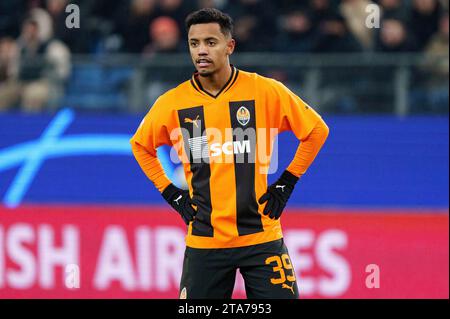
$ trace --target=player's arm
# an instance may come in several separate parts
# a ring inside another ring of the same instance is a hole
[[[273,95],[275,108],[277,108],[278,114],[275,124],[281,132],[287,130],[292,131],[301,142],[291,163],[278,180],[273,184],[269,186],[267,191],[259,200],[260,205],[267,202],[263,212],[264,214],[276,219],[280,217],[293,190],[300,177],[304,174],[312,163],[328,137],[329,129],[321,117],[308,105],[301,99],[279,82],[274,81]]]
[[[171,183],[166,175],[162,166],[157,156],[157,148],[165,144],[170,145],[170,138],[165,126],[162,125],[164,116],[160,114],[156,103],[146,116],[130,141],[132,151],[135,158],[146,176],[152,181],[155,186],[161,193],[163,197],[181,216],[186,224],[193,220],[195,215],[195,211],[192,207],[189,191],[180,189]]]
[[[287,171],[294,175],[295,177],[299,178],[305,173],[316,157],[326,140],[329,134],[329,129],[325,122],[321,118],[316,124],[308,136],[304,139],[303,139],[298,147],[294,157],[287,169]]]

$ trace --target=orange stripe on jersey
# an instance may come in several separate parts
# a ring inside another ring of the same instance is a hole
[[[165,144],[174,146],[183,162],[183,167],[191,196],[196,205],[197,215],[194,221],[190,223],[186,239],[187,246],[197,248],[222,248],[247,246],[267,242],[281,238],[282,234],[279,220],[273,220],[262,214],[264,206],[256,202],[267,191],[267,174],[274,139],[279,132],[291,129],[299,140],[305,140],[321,118],[315,111],[279,82],[256,74],[237,70],[233,66],[233,73],[218,95],[213,96],[204,92],[195,77],[162,95],[155,103],[131,141],[140,144],[151,154],[156,154],[156,148]],[[151,179],[155,174],[147,174]]]
[[[213,238],[208,238],[208,240],[197,236],[192,236],[189,231],[186,237],[186,244],[188,247],[204,249],[215,248],[228,248],[241,247],[255,245],[277,240],[283,237],[280,223],[278,222],[267,222],[267,226],[264,230],[264,232],[249,235],[241,236],[230,237],[216,236]],[[191,227],[190,225],[189,229],[190,231]]]

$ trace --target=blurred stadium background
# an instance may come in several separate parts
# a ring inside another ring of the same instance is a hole
[[[240,69],[252,71],[281,80],[320,112],[332,131],[318,158],[299,184],[283,217],[284,233],[299,280],[300,293],[306,298],[449,298],[448,180],[449,168],[448,120],[449,44],[448,0],[271,0],[88,0],[70,1],[80,8],[80,28],[66,28],[68,0],[1,0],[0,10],[0,298],[176,298],[184,251],[184,226],[176,213],[172,212],[142,172],[132,156],[128,141],[154,100],[166,90],[189,78],[194,70],[187,52],[183,22],[186,15],[197,8],[212,6],[222,9],[234,17],[237,51],[231,61]],[[293,135],[283,134],[279,137],[278,168],[287,167],[298,145]],[[169,177],[181,187],[185,182],[180,167],[169,159],[169,149],[162,147],[159,156]],[[377,5],[381,13],[380,28],[367,28],[368,5]],[[237,278],[235,298],[245,297],[242,279]],[[277,176],[279,172],[269,176],[269,182]]]

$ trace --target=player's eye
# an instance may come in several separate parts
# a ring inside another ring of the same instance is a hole
[[[214,46],[216,43],[213,41],[209,41],[209,43],[207,43],[211,46]]]
[[[196,47],[198,44],[194,42],[191,42],[190,46],[191,44],[191,47]]]

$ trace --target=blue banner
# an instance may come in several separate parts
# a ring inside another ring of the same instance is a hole
[[[53,115],[0,114],[0,198],[4,205],[12,208],[24,203],[164,204],[161,196],[142,172],[132,155],[129,140],[141,121],[142,116],[77,114],[67,108]],[[398,207],[429,207],[448,208],[449,166],[448,117],[411,117],[403,119],[392,117],[346,117],[324,116],[330,128],[330,135],[324,147],[306,175],[301,178],[289,204],[293,206]],[[269,182],[273,181],[290,162],[299,143],[291,133],[284,133],[279,136],[278,172],[269,176]],[[167,174],[177,184],[181,183],[179,167],[169,161],[168,148],[163,148],[159,155]]]

